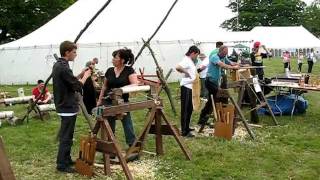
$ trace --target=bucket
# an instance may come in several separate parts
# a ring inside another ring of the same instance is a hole
[[[24,93],[24,89],[23,88],[19,88],[17,89],[18,95],[18,97],[24,97],[25,96]]]

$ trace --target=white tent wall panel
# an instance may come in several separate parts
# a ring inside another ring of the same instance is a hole
[[[132,50],[133,54],[136,56],[142,46],[142,42],[133,42],[129,43],[113,43],[108,44],[84,45],[80,45],[78,51],[78,56],[74,64],[74,72],[80,72],[86,62],[94,57],[99,57],[99,62],[97,68],[104,73],[105,73],[108,68],[112,66],[112,52],[120,48],[124,48],[125,47]],[[194,40],[183,40],[181,41],[155,41],[151,42],[151,47],[154,52],[159,64],[163,68],[164,74],[168,73],[171,68],[175,69],[174,70],[168,80],[170,82],[174,82],[180,80],[180,74],[175,71],[176,66],[182,59],[190,46],[194,45]],[[139,68],[144,68],[144,74],[156,74],[156,66],[153,58],[148,48],[145,48],[141,55],[136,62],[133,67],[139,75]]]
[[[59,51],[58,46],[41,46],[37,47],[14,48],[8,49],[0,49],[0,84],[35,84],[39,78],[45,80],[51,73],[52,67],[56,60],[54,58],[53,54],[56,53],[59,57]],[[142,46],[142,42],[133,42],[129,43],[108,43],[82,44],[78,45],[77,55],[78,55],[74,62],[70,62],[70,66],[76,76],[85,67],[85,63],[95,57],[99,58],[99,63],[96,67],[104,73],[108,67],[112,67],[112,52],[120,48],[126,47],[132,50],[135,56]],[[155,41],[151,42],[151,46],[160,65],[162,67],[165,75],[172,67],[174,70],[169,79],[169,82],[178,81],[181,75],[175,71],[175,67],[182,59],[190,46],[195,44],[193,40],[185,40],[181,41]],[[145,68],[145,74],[156,74],[156,66],[154,61],[148,48],[145,48],[143,52],[133,67],[139,74],[139,68]]]
[[[45,77],[49,76],[51,72],[51,68],[54,62],[52,58],[48,58],[52,53],[52,48],[48,49],[26,49],[8,50],[4,51],[0,50],[0,84],[24,84],[28,83],[35,84],[38,79],[42,79]]]

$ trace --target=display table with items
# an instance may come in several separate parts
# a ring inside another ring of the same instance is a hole
[[[271,83],[266,86],[272,87],[276,95],[268,98],[269,103],[272,108],[274,113],[280,115],[291,115],[291,118],[295,114],[299,114],[305,112],[308,106],[308,101],[303,98],[303,94],[309,91],[320,91],[320,81],[318,77],[301,74],[291,74],[288,76],[280,76],[272,78]]]

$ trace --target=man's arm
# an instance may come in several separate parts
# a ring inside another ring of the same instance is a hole
[[[73,75],[72,71],[70,69],[66,68],[63,70],[62,77],[63,80],[67,85],[69,87],[74,91],[81,92],[82,87],[86,80],[91,74],[91,70],[89,69],[85,71],[84,70],[83,76],[79,79]]]
[[[222,68],[225,69],[239,69],[239,65],[237,63],[234,65],[230,64],[230,65],[223,63],[225,62],[220,61],[219,60],[216,64]]]
[[[182,68],[180,65],[177,65],[176,68],[177,71],[181,73],[185,74],[186,77],[190,77],[190,75],[187,70],[187,69]]]
[[[43,102],[44,103],[48,103],[51,99],[52,97],[50,92],[48,90],[45,95],[46,98],[45,99]]]

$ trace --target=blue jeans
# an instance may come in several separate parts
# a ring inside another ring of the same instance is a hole
[[[126,142],[130,147],[134,142],[136,137],[135,136],[133,125],[130,112],[127,112],[127,114],[123,116],[122,120],[121,120],[124,131]],[[116,122],[116,118],[113,116],[108,116],[107,119],[111,128],[113,132],[114,134],[115,132]],[[111,101],[108,101],[108,99],[105,103],[106,106],[111,106]]]
[[[126,142],[130,147],[134,142],[136,137],[135,136],[133,125],[131,117],[130,112],[126,112],[128,113],[124,116],[123,116],[122,120],[121,120],[124,131]],[[116,122],[116,121],[115,117],[107,117],[108,121],[112,129],[113,133],[115,132]]]

